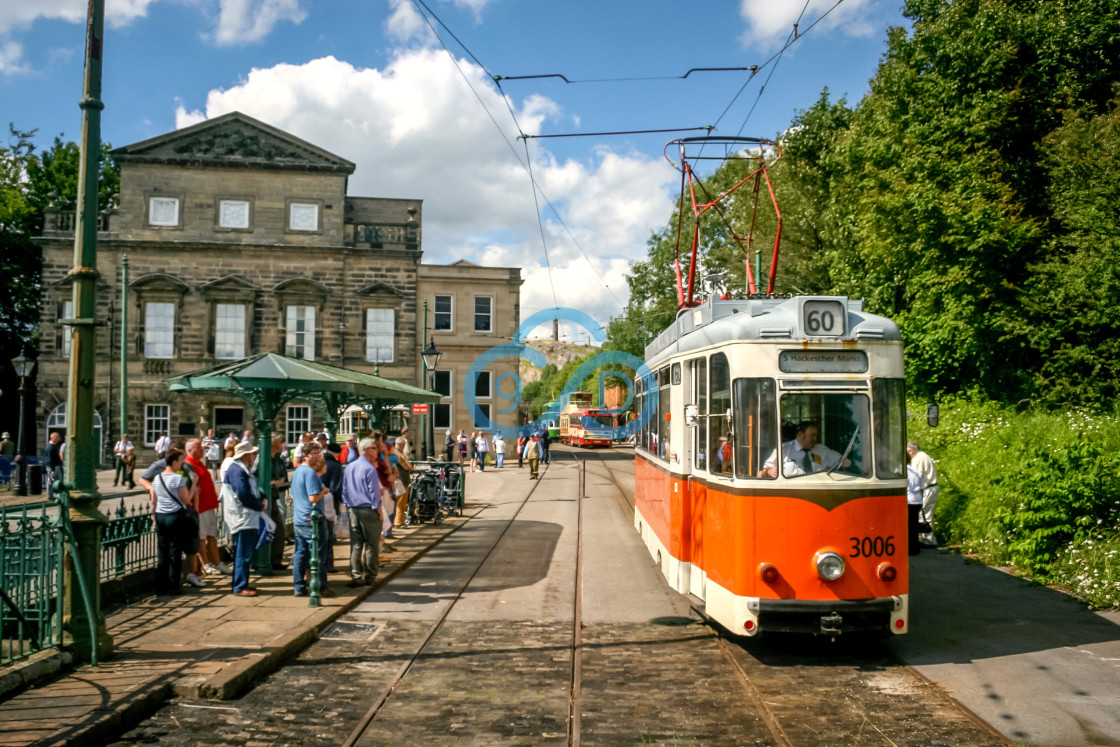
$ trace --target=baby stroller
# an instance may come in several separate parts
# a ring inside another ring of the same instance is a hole
[[[442,523],[442,515],[440,500],[442,477],[439,471],[434,468],[418,473],[412,480],[407,513],[409,523],[421,524],[428,519],[436,524]]]
[[[453,464],[446,464],[439,469],[440,475],[439,506],[449,515],[461,515],[464,507],[463,500],[463,479],[462,468]]]

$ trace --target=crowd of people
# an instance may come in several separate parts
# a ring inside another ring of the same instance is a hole
[[[327,574],[334,572],[333,544],[336,523],[344,512],[350,540],[350,587],[374,584],[384,541],[392,537],[392,529],[407,524],[408,486],[413,469],[407,427],[397,439],[387,439],[378,431],[360,441],[351,435],[343,446],[332,442],[326,434],[303,433],[294,448],[287,450],[282,436],[271,439],[272,479],[267,493],[257,482],[258,459],[263,458],[249,431],[239,438],[235,433],[220,442],[211,429],[204,438],[192,438],[182,444],[162,439],[157,443],[157,458],[137,480],[151,497],[157,536],[156,594],[178,596],[184,584],[202,588],[212,576],[229,576],[232,594],[249,597],[258,595],[249,579],[257,549],[271,537],[271,569],[284,572],[285,521],[290,511],[294,548],[291,565],[294,596],[309,594],[314,526],[318,526],[319,594],[333,597]],[[114,452],[118,456],[114,484],[131,484],[134,448],[124,433]],[[219,509],[232,541],[231,564],[222,563],[217,539]]]
[[[459,463],[464,468],[469,464],[470,472],[484,472],[489,458],[491,464],[498,469],[503,469],[508,446],[500,431],[491,437],[484,431],[472,431],[469,436],[464,430],[460,430],[457,436],[452,436],[452,431],[448,430],[445,434],[443,457],[446,461]],[[516,443],[516,451],[519,469],[524,469],[525,462],[529,462],[530,472],[530,479],[537,479],[540,464],[548,464],[551,439],[546,428],[537,433],[527,436],[518,436]]]

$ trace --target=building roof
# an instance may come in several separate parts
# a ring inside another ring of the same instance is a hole
[[[239,112],[231,113],[143,141],[115,149],[112,154],[121,163],[152,163],[185,166],[267,169],[329,173],[348,175],[354,172],[355,164],[299,138]]]

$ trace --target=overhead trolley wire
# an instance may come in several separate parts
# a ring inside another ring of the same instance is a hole
[[[563,220],[552,201],[535,180],[531,166],[531,158],[526,144],[525,153],[526,161],[522,162],[520,156],[478,93],[428,16],[445,29],[473,62],[489,76],[493,79],[505,103],[516,128],[522,138],[526,137],[518,121],[509,99],[494,76],[489,70],[436,14],[421,0],[412,1],[425,12],[419,12],[435,37],[448,54],[456,68],[492,122],[518,162],[528,173],[533,189],[534,204],[542,237],[542,245],[545,238],[543,224],[537,199],[537,191],[542,196],[585,260],[617,302],[623,304],[585,251],[577,238]],[[557,301],[546,243],[543,248],[550,284],[552,288],[554,305]]]
[[[527,139],[565,138],[570,137],[603,136],[664,133],[691,131],[705,131],[709,133],[714,129],[714,126],[701,126],[697,127],[677,128],[619,131],[584,133],[566,133],[543,135],[530,135],[522,133],[518,138]]]
[[[753,65],[746,67],[728,67],[692,68],[682,75],[676,76],[649,76],[588,79],[578,79],[574,80],[568,79],[565,75],[557,73],[511,76],[504,76],[498,75],[492,76],[497,83],[503,80],[516,80],[554,78],[559,78],[568,84],[647,81],[686,79],[694,72],[729,72],[756,71],[758,66]]]
[[[784,51],[802,35],[798,31],[798,27],[811,0],[806,0],[802,10],[794,24],[786,43],[777,54],[766,78],[759,90],[755,100],[736,134],[741,134],[754,112],[762,95],[776,71]],[[843,0],[839,0],[836,4],[820,18],[822,18],[838,6]]]

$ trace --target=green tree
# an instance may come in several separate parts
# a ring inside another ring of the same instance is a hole
[[[43,232],[45,211],[51,205],[63,210],[73,210],[76,203],[78,170],[80,159],[78,145],[56,137],[51,147],[39,154],[34,146],[35,130],[22,131],[10,125],[8,143],[0,146],[0,277],[4,277],[6,293],[0,294],[0,346],[4,363],[0,365],[0,389],[4,390],[3,418],[19,409],[14,398],[18,383],[6,361],[23,350],[36,348],[41,296],[40,284],[42,261],[41,250],[34,239]],[[109,155],[109,145],[102,145],[102,165],[99,177],[99,203],[102,210],[109,208],[111,197],[119,191],[119,167]],[[15,431],[14,415],[4,428]]]
[[[1120,312],[1114,300],[1120,296],[1120,196],[1120,101],[1114,101],[1110,111],[1093,117],[1067,111],[1065,123],[1046,138],[1046,164],[1049,169],[1049,197],[1053,212],[1046,255],[1034,266],[1025,294],[1025,312],[1019,333],[1026,338],[1039,360],[1033,383],[1035,396],[1043,402],[1095,405],[1115,399],[1120,392]]]

